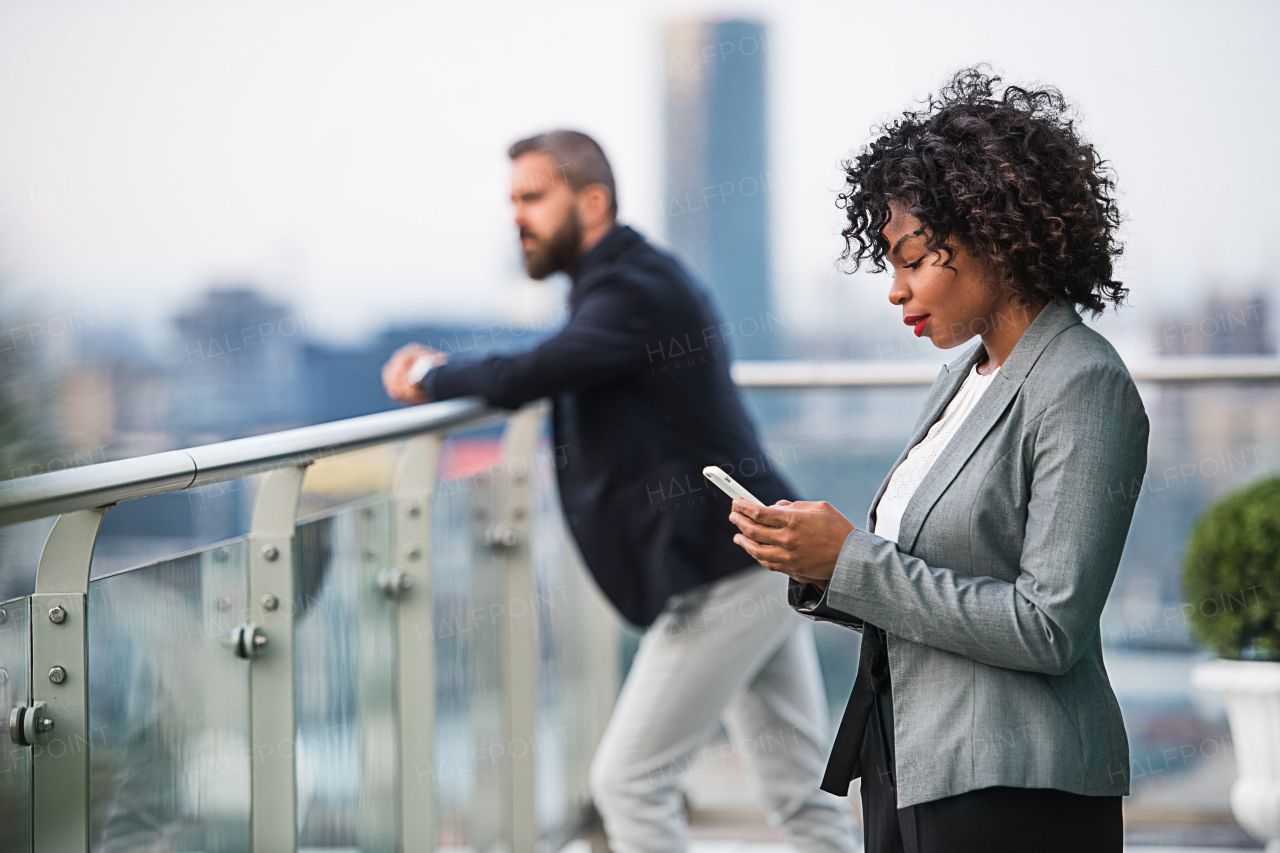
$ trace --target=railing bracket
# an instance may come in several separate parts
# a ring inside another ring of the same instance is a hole
[[[412,587],[412,578],[406,573],[398,569],[384,569],[378,573],[377,580],[378,586],[388,598],[398,599],[407,593]]]
[[[252,623],[244,623],[233,630],[231,638],[231,644],[237,656],[242,659],[250,660],[258,656],[261,651],[268,643],[268,639],[262,629]]]
[[[499,522],[488,527],[485,532],[485,541],[492,548],[499,550],[509,550],[515,548],[519,543],[519,534],[513,527]]]
[[[55,726],[54,721],[48,717],[46,702],[34,702],[30,707],[19,706],[12,709],[9,720],[9,733],[11,741],[17,746],[34,746],[41,736],[54,730]]]

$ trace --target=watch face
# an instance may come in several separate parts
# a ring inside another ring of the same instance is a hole
[[[411,383],[416,385],[420,383],[430,369],[434,366],[433,361],[429,356],[424,354],[418,357],[411,366],[407,374],[407,378]]]

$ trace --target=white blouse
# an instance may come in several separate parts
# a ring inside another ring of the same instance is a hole
[[[896,469],[876,509],[875,535],[897,543],[902,516],[909,501],[931,467],[997,375],[999,368],[988,375],[979,374],[975,365],[937,422],[933,424],[924,438],[910,450],[908,455]]]

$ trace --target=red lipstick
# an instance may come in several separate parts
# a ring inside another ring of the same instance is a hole
[[[925,325],[930,315],[911,315],[904,318],[904,324],[914,326],[913,332],[917,337],[921,336]]]

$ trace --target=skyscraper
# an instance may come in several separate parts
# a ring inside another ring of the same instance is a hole
[[[663,213],[669,244],[711,290],[725,322],[734,326],[729,340],[735,358],[769,358],[781,350],[782,317],[771,309],[768,206],[771,186],[766,153],[766,56],[770,42],[764,26],[736,19],[720,23],[689,21],[667,25],[662,68],[665,81],[666,188]]]

